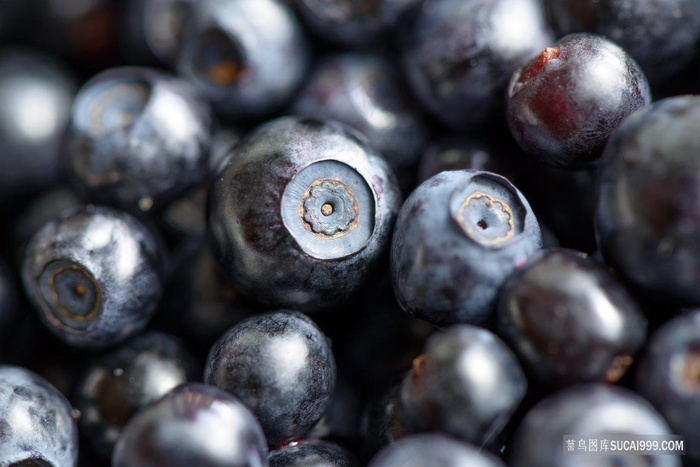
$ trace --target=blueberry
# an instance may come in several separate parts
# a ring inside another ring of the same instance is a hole
[[[438,325],[458,323],[483,323],[490,318],[496,302],[498,290],[514,268],[525,263],[528,257],[541,247],[541,235],[537,221],[524,197],[507,179],[495,174],[471,170],[443,172],[425,181],[411,194],[402,207],[396,224],[391,251],[391,271],[394,290],[399,302],[404,309],[417,317]]]
[[[359,463],[352,454],[345,449],[334,443],[323,441],[300,442],[291,446],[278,449],[270,452],[269,459],[269,463],[270,467],[359,467]]]
[[[64,396],[43,378],[24,368],[13,366],[0,366],[0,465],[29,465],[65,467],[77,466],[78,456],[78,429],[72,417],[72,408]]]
[[[443,467],[505,467],[502,461],[492,455],[480,450],[469,444],[458,441],[450,437],[440,434],[420,434],[406,437],[392,444],[379,453],[370,463],[368,467],[416,467],[420,466]]]
[[[301,313],[289,312],[275,312],[255,316],[241,322],[224,334],[211,350],[207,359],[203,381],[229,392],[242,400],[255,414],[264,430],[268,443],[272,446],[303,436],[322,417],[328,406],[334,389],[336,373],[335,361],[328,340],[310,319]]]
[[[646,337],[646,321],[635,303],[623,287],[607,269],[575,251],[562,249],[543,250],[510,277],[502,290],[497,314],[499,333],[518,354],[538,381],[551,386],[563,385],[589,381],[602,381],[615,382],[623,376]]]
[[[397,70],[389,60],[375,54],[347,52],[328,56],[318,63],[295,100],[293,110],[296,114],[338,120],[355,128],[367,137],[370,143],[383,155],[394,170],[415,164],[426,139],[426,128],[419,109]]]
[[[400,201],[395,179],[383,159],[370,148],[358,133],[339,123],[312,119],[287,117],[274,120],[257,128],[235,146],[227,164],[214,182],[210,192],[208,217],[214,251],[237,290],[250,298],[269,306],[293,308],[308,311],[337,307],[362,286],[387,249],[391,230]]]
[[[401,418],[399,412],[399,404],[401,384],[392,387],[382,395],[370,401],[363,414],[361,427],[362,437],[362,449],[363,455],[371,458],[378,452],[385,447],[395,442],[405,435],[401,422]]]
[[[150,332],[134,338],[126,342],[116,350],[93,361],[78,384],[76,391],[75,406],[81,412],[80,429],[97,453],[106,458],[110,458],[115,444],[123,428],[134,413],[142,407],[160,398],[177,386],[186,382],[198,380],[199,369],[196,361],[180,340],[172,336],[157,332]]]
[[[129,209],[145,211],[159,207],[205,180],[207,173],[207,160],[210,141],[211,122],[208,107],[197,97],[193,88],[185,81],[148,68],[127,67],[110,69],[99,74],[82,87],[74,104],[66,152],[72,180],[76,189],[92,202],[110,204]]]
[[[700,380],[700,310],[692,310],[666,323],[653,334],[646,351],[641,360],[637,371],[635,389],[650,401],[665,418],[675,434],[682,435],[685,441],[687,460],[697,463],[700,459],[700,440],[697,427],[700,422],[700,400],[697,391]]]
[[[431,337],[426,344],[425,353],[414,360],[413,368],[404,378],[400,392],[399,411],[403,427],[407,433],[431,431],[444,432],[462,440],[482,446],[490,442],[503,429],[525,394],[528,383],[515,356],[503,342],[490,331],[470,325],[455,325]]]
[[[277,110],[289,99],[305,77],[310,59],[307,41],[299,24],[290,8],[281,0],[204,0],[196,4],[190,20],[185,24],[177,64],[179,73],[191,81],[200,93],[209,99],[220,113],[230,118],[244,118],[265,116]]]
[[[366,47],[381,42],[382,37],[393,30],[400,22],[405,14],[413,7],[420,4],[420,0],[375,0],[369,1],[343,0],[338,1],[314,0],[294,0],[300,14],[312,30],[325,40],[348,47]]]
[[[401,43],[404,66],[410,83],[423,104],[436,119],[455,129],[461,129],[483,123],[501,111],[504,91],[512,73],[519,65],[553,41],[553,36],[546,24],[544,12],[538,0],[425,0],[406,26]]]
[[[570,467],[587,465],[606,466],[625,466],[634,467],[644,465],[663,467],[680,466],[679,456],[665,455],[644,456],[630,452],[623,455],[616,453],[607,453],[601,450],[591,455],[572,455],[566,450],[565,435],[577,436],[590,435],[603,438],[607,435],[668,435],[672,434],[666,422],[645,399],[626,389],[615,386],[589,383],[570,387],[547,397],[534,406],[525,416],[516,433],[510,457],[510,467]]]
[[[77,87],[72,77],[66,69],[52,58],[31,50],[3,48],[0,52],[0,145],[0,205],[17,202],[17,198],[35,194],[57,182],[60,175],[60,148],[61,138],[70,118],[71,106]]]
[[[132,216],[109,208],[89,206],[50,222],[35,234],[26,249],[22,270],[22,277],[26,293],[45,325],[59,338],[73,346],[89,348],[103,348],[116,344],[144,328],[158,305],[162,291],[163,260],[161,247],[151,232]]]
[[[585,33],[579,33],[566,36],[521,67],[513,75],[508,89],[507,106],[507,118],[511,133],[525,151],[536,156],[549,165],[582,167],[598,160],[605,144],[612,132],[624,118],[638,108],[651,103],[651,95],[649,85],[643,73],[637,64],[623,49],[601,36]]]
[[[700,219],[697,214],[700,207],[700,160],[696,156],[700,150],[700,141],[696,134],[700,119],[700,96],[682,96],[661,100],[631,115],[614,133],[605,150],[599,170],[599,193],[596,212],[596,225],[599,244],[605,260],[627,279],[658,299],[700,305],[700,241]]]
[[[159,466],[178,467],[247,467],[252,466],[267,467],[267,447],[262,430],[252,413],[237,399],[229,394],[214,387],[196,383],[189,383],[176,388],[157,401],[141,409],[127,424],[114,449],[111,463],[115,467],[155,467]]]
[[[695,57],[697,39],[700,37],[700,4],[694,0],[653,0],[632,2],[624,0],[607,0],[603,2],[592,0],[547,0],[553,22],[563,34],[585,31],[604,35],[625,49],[639,64],[651,82],[660,82],[677,73]]]

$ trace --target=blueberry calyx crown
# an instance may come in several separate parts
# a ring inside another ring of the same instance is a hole
[[[322,236],[337,236],[345,234],[356,227],[358,218],[358,209],[357,200],[351,189],[338,180],[318,180],[309,187],[303,201],[301,214],[306,224],[311,231]]]

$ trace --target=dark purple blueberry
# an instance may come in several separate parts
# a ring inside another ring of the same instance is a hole
[[[67,146],[67,159],[74,186],[92,202],[111,204],[133,210],[147,211],[158,207],[184,193],[187,189],[204,182],[207,175],[207,160],[210,142],[211,123],[208,106],[198,98],[190,85],[182,80],[148,68],[127,67],[110,69],[99,74],[82,87],[75,100]]]
[[[125,10],[125,18],[122,27],[123,34],[120,38],[123,54],[137,61],[146,62],[155,59],[166,65],[173,65],[175,61],[184,26],[189,15],[191,15],[197,0],[127,0]]]
[[[78,464],[78,429],[72,417],[72,409],[65,397],[46,380],[25,368],[13,366],[0,366],[0,466],[41,466],[72,467]]]
[[[666,422],[647,401],[629,390],[616,386],[600,384],[583,384],[570,387],[547,397],[534,406],[526,415],[517,430],[510,455],[510,467],[560,467],[605,466],[637,467],[641,466],[680,467],[679,456],[665,455],[646,456],[630,452],[625,454],[606,452],[601,449],[590,455],[568,453],[565,435],[575,437],[587,435],[603,438],[607,435],[631,436],[642,435],[672,435]]]
[[[514,70],[523,62],[536,54],[555,39],[546,24],[544,12],[538,0],[425,0],[405,29],[402,39],[402,53],[405,69],[411,85],[423,104],[437,119],[456,130],[483,123],[503,109],[503,93]]]
[[[347,52],[328,56],[317,64],[295,101],[292,111],[301,115],[337,120],[353,127],[366,136],[370,143],[383,155],[394,170],[415,164],[425,143],[427,131],[420,110],[392,62],[375,54]]]
[[[491,317],[500,287],[510,273],[541,247],[541,235],[537,221],[526,199],[507,179],[495,174],[473,170],[443,172],[425,181],[411,194],[402,207],[396,225],[391,251],[391,271],[394,290],[401,306],[411,314],[437,325],[446,325],[456,323],[483,323]]]
[[[700,310],[692,310],[666,323],[653,335],[641,360],[636,375],[636,390],[654,405],[659,412],[665,417],[674,433],[684,436],[687,460],[697,463],[700,459],[700,434],[697,429],[700,424]]]
[[[78,384],[76,389],[75,406],[80,412],[80,429],[91,445],[94,451],[105,458],[110,458],[115,444],[122,430],[131,417],[141,408],[163,396],[175,387],[190,381],[199,380],[200,370],[196,361],[181,341],[173,336],[157,332],[150,332],[134,338],[126,342],[116,350],[93,361]]]
[[[394,29],[408,10],[419,4],[422,0],[341,0],[337,1],[319,0],[294,0],[300,14],[312,30],[323,39],[338,44],[349,47],[366,47],[381,43],[384,35]]]
[[[392,387],[382,395],[370,401],[363,413],[361,424],[362,444],[362,449],[363,455],[369,458],[373,457],[377,452],[395,442],[404,436],[404,432],[399,411],[400,396],[401,384]]]
[[[503,176],[509,180],[514,181],[519,167],[517,158],[521,156],[519,147],[514,152],[500,141],[490,138],[485,138],[481,135],[471,135],[467,136],[449,136],[440,138],[431,142],[422,153],[418,170],[418,184],[443,171],[472,169],[491,172]]]
[[[112,457],[112,466],[117,467],[254,467],[268,467],[267,445],[262,429],[250,410],[235,397],[214,387],[197,383],[189,383],[176,388],[157,401],[141,409],[127,424],[115,447]]]
[[[36,309],[41,319],[51,332],[72,346],[90,348],[104,348],[118,343],[143,329],[156,309],[162,294],[163,259],[161,246],[152,233],[131,215],[108,208],[89,206],[77,211],[73,211],[47,224],[35,234],[26,249],[22,269],[22,278],[27,296]]]
[[[271,451],[269,457],[269,463],[270,467],[359,467],[359,462],[350,452],[334,443],[323,441],[302,442],[294,444],[290,446]]]
[[[359,133],[339,123],[305,118],[285,117],[260,126],[234,147],[228,163],[214,182],[209,197],[209,225],[215,254],[239,291],[253,300],[275,307],[286,307],[309,311],[336,307],[361,288],[388,248],[389,239],[400,201],[395,179],[385,161],[369,147]]]
[[[283,311],[258,315],[245,320],[231,328],[212,348],[207,359],[204,376],[204,382],[229,392],[239,398],[253,411],[260,423],[271,447],[304,436],[323,415],[329,405],[334,388],[336,375],[335,360],[328,340],[313,322],[302,313]]]
[[[647,322],[637,306],[624,288],[606,268],[587,258],[584,254],[564,249],[543,250],[511,276],[502,289],[497,313],[499,334],[506,340],[538,381],[549,386],[600,381],[615,382],[622,377],[645,341]]]
[[[27,49],[5,49],[0,51],[0,134],[0,205],[15,203],[19,197],[31,195],[56,183],[60,175],[60,147],[61,139],[70,118],[71,107],[77,86],[67,70],[52,58]]]
[[[700,4],[695,0],[651,0],[639,1],[617,0],[547,0],[546,4],[550,11],[554,24],[562,34],[586,31],[606,36],[626,50],[639,64],[650,81],[659,82],[678,72],[695,57],[696,44],[700,35]]]
[[[700,140],[697,136],[697,130],[700,126],[700,96],[682,96],[659,101],[633,114],[614,132],[601,161],[599,175],[599,194],[596,213],[596,227],[600,247],[606,261],[628,280],[660,299],[700,305],[700,184]]]
[[[244,118],[266,116],[279,109],[292,95],[305,77],[310,59],[308,45],[302,29],[290,7],[283,0],[204,0],[196,3],[192,16],[185,25],[177,63],[179,73],[191,81],[200,93],[208,99],[222,115],[232,118]]]
[[[515,356],[502,340],[485,329],[468,325],[455,325],[431,337],[426,344],[425,353],[414,360],[413,368],[404,378],[400,392],[399,412],[405,433],[437,431],[447,433],[459,439],[481,446],[488,444],[501,432],[526,393],[527,383],[525,376]]]
[[[435,467],[505,467],[504,463],[494,456],[469,444],[458,441],[442,434],[433,433],[408,436],[388,446],[370,461],[369,467],[422,467],[426,466]]]
[[[578,33],[566,36],[522,66],[513,75],[508,89],[506,115],[511,133],[524,150],[536,156],[549,165],[560,166],[582,167],[597,161],[610,135],[623,119],[635,110],[652,102],[649,85],[641,69],[625,51],[605,37],[587,33]]]

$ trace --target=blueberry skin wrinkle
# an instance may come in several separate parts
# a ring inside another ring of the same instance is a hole
[[[261,427],[249,409],[235,397],[217,388],[199,383],[188,383],[177,387],[161,398],[143,408],[129,421],[117,443],[112,456],[112,467],[268,467],[268,450]]]
[[[49,465],[55,467],[72,467],[77,465],[78,457],[78,428],[72,417],[72,408],[64,396],[43,378],[24,368],[5,365],[0,367],[0,465],[14,465],[19,462],[23,465]]]
[[[412,13],[401,34],[401,54],[405,71],[412,88],[426,109],[438,120],[456,131],[476,126],[499,114],[503,108],[503,93],[514,70],[526,60],[535,55],[554,40],[554,36],[547,25],[543,8],[537,0],[426,0]]]
[[[255,414],[264,430],[269,445],[274,446],[289,440],[304,436],[323,415],[328,407],[335,387],[336,369],[334,357],[327,339],[309,318],[299,312],[273,312],[259,315],[240,322],[223,335],[210,351],[205,367],[204,381],[228,392],[241,399]]]
[[[362,287],[373,269],[378,266],[389,246],[391,232],[400,204],[400,196],[395,178],[384,159],[373,150],[359,133],[337,122],[284,116],[260,126],[234,147],[228,161],[213,183],[208,199],[208,223],[213,250],[236,289],[250,299],[266,306],[311,311],[335,309]],[[343,207],[326,216],[323,211],[330,206]]]
[[[393,287],[398,301],[404,310],[419,318],[440,326],[458,323],[476,324],[485,322],[493,314],[499,288],[516,266],[524,264],[528,257],[541,248],[541,233],[538,223],[525,198],[507,179],[495,174],[473,170],[445,171],[422,183],[408,198],[402,207],[396,225],[391,250],[391,274]]]
[[[700,305],[700,220],[697,214],[700,207],[700,160],[697,156],[700,151],[700,142],[696,131],[700,122],[700,96],[679,96],[658,101],[636,112],[626,119],[614,133],[605,150],[599,168],[599,189],[595,215],[597,240],[605,261],[627,280],[645,290],[656,298],[686,305]]]
[[[155,311],[162,295],[164,270],[164,254],[161,245],[151,231],[129,214],[105,207],[88,206],[67,213],[43,226],[33,237],[27,246],[22,267],[22,279],[25,291],[43,323],[60,339],[72,346],[84,348],[100,349],[115,345],[143,329]]]

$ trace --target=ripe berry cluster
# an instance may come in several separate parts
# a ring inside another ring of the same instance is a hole
[[[0,2],[0,433],[0,466],[102,467],[197,466],[453,467],[682,466],[700,465],[700,225],[700,0],[26,0]],[[686,456],[633,453],[567,453],[564,436],[682,435]]]

